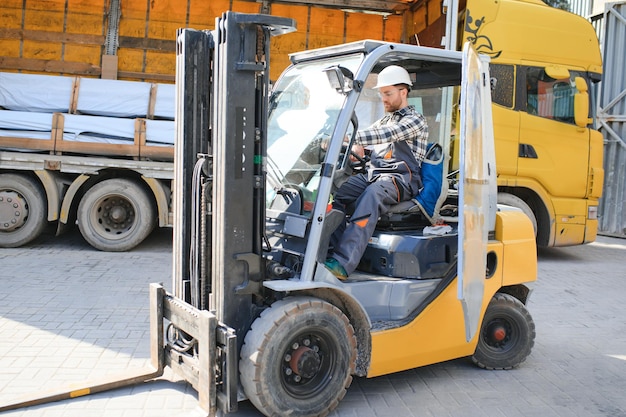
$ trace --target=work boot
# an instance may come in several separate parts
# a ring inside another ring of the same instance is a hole
[[[330,257],[331,258],[327,258],[324,264],[325,266],[334,276],[340,280],[344,280],[347,279],[348,275],[344,267],[334,258]]]

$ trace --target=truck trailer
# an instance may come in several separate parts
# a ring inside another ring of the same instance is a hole
[[[172,84],[0,72],[0,199],[0,247],[17,247],[33,241],[51,224],[57,225],[57,233],[76,222],[84,239],[97,249],[111,251],[129,250],[141,243],[156,226],[171,226],[171,193],[173,173],[174,138],[174,88]]]

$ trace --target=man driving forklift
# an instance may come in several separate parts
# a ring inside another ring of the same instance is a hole
[[[369,165],[366,171],[350,177],[334,194],[332,207],[348,214],[354,206],[349,221],[341,224],[333,234],[331,241],[333,251],[330,257],[326,259],[325,266],[340,280],[346,279],[356,268],[374,231],[379,217],[387,212],[391,206],[410,199],[417,195],[422,186],[420,171],[427,150],[428,132],[427,122],[423,115],[417,112],[414,106],[408,104],[408,97],[412,84],[409,73],[401,66],[389,65],[380,72],[375,89],[378,89],[386,114],[371,126],[356,133],[351,152],[359,157],[363,156],[365,147],[371,150]]]

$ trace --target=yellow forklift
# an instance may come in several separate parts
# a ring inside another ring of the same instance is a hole
[[[533,321],[525,306],[536,278],[536,249],[532,223],[521,211],[497,205],[488,60],[467,47],[461,52],[368,40],[291,54],[291,65],[272,86],[269,79],[269,43],[272,36],[296,30],[292,19],[227,12],[217,19],[215,31],[180,30],[177,42],[177,119],[173,295],[157,284],[151,285],[152,368],[41,395],[0,408],[4,410],[93,393],[157,377],[167,365],[195,387],[203,415],[236,412],[238,402],[247,399],[266,416],[325,416],[339,404],[355,376],[368,378],[467,356],[483,369],[507,369],[516,367],[529,356],[536,335]],[[422,171],[431,171],[419,196],[398,205],[378,220],[377,228],[356,271],[345,280],[338,280],[324,265],[332,232],[344,219],[343,213],[331,209],[330,202],[339,185],[368,162],[351,156],[350,147],[356,131],[380,117],[384,111],[374,88],[378,73],[392,63],[408,70],[413,84],[408,100],[428,119],[431,145]],[[457,172],[447,172],[453,148],[460,168]]]

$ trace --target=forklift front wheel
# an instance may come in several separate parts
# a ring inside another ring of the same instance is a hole
[[[312,416],[325,416],[336,407],[350,385],[354,371],[357,351],[354,330],[347,318],[338,308],[324,301],[311,297],[288,297],[275,303],[255,320],[245,338],[240,361],[241,382],[247,396],[257,409],[267,416],[285,415]]]
[[[511,369],[522,363],[530,353],[533,346],[536,332],[534,322],[530,314],[522,302],[509,294],[497,293],[490,302],[487,308],[479,336],[478,344],[472,359],[475,364],[481,368],[493,370],[500,369]]]

